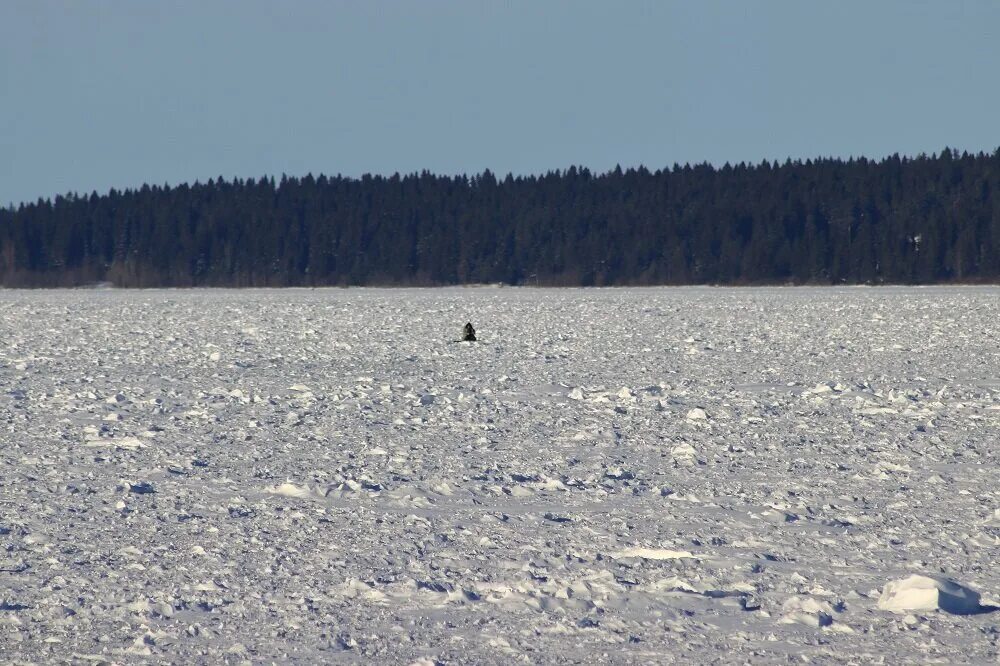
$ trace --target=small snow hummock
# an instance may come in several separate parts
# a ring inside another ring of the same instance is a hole
[[[634,558],[652,560],[661,560],[696,559],[695,555],[688,551],[658,548],[636,547],[631,547],[611,555],[612,559]]]
[[[941,610],[954,614],[972,614],[981,612],[985,609],[980,603],[980,594],[967,586],[945,577],[914,574],[904,579],[889,582],[885,586],[878,602],[878,609],[898,613],[907,613],[911,611],[920,611]]]
[[[690,410],[687,414],[686,418],[689,420],[707,420],[707,415],[706,411],[702,408],[698,407]]]
[[[806,597],[792,596],[783,603],[781,623],[786,624],[802,624],[816,628],[823,628],[833,624],[833,615],[835,610],[827,601]]]

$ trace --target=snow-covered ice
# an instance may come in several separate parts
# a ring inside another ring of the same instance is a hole
[[[1000,343],[1000,288],[845,288],[536,290],[500,288],[417,290],[0,291],[0,656],[14,662],[159,662],[588,663],[839,662],[982,663],[999,659],[1000,537]],[[479,343],[454,343],[455,331],[467,320],[475,324]]]

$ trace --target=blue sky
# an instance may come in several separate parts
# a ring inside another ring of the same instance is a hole
[[[380,2],[208,0],[170,2],[6,0],[0,3],[0,203],[30,201],[40,196],[237,176],[387,173],[410,171],[536,173],[577,164],[598,171],[641,164],[653,169],[681,162],[758,162],[763,159],[930,153],[947,146],[970,151],[994,151],[1000,137],[1000,1],[811,1],[807,0],[644,2],[539,1]]]

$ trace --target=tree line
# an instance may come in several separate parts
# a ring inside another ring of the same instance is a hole
[[[653,171],[642,167],[597,174],[583,167],[499,179],[488,170],[472,176],[411,175],[210,179],[207,183],[156,186],[86,195],[69,194],[0,209],[0,284],[7,287],[58,287],[110,283],[120,287],[394,285],[440,285],[474,283],[546,285],[815,284],[1000,282],[1000,152],[971,154],[946,149],[930,156],[809,160],[730,165],[689,164]]]

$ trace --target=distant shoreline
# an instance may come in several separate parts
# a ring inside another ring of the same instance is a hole
[[[971,154],[945,149],[938,155],[881,159],[824,159],[753,165],[686,165],[655,171],[639,168],[596,174],[581,166],[530,177],[497,177],[488,170],[472,176],[438,176],[430,173],[354,178],[320,176],[219,180],[177,186],[156,186],[84,196],[68,195],[0,211],[0,284],[10,287],[74,287],[107,283],[122,287],[205,287],[434,286],[472,284],[572,287],[687,285],[1000,284],[1000,152]]]

